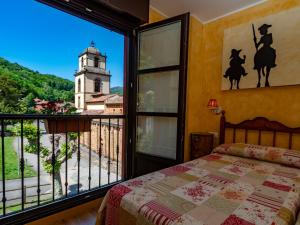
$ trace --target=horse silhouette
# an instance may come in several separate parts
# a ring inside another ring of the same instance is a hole
[[[230,67],[226,70],[224,77],[229,79],[230,83],[230,90],[232,90],[234,86],[235,85],[236,85],[236,89],[239,89],[239,84],[242,76],[246,76],[247,74],[244,67],[243,68],[242,64],[245,64],[246,58],[245,54],[242,59],[239,55],[242,50],[231,49],[230,63]]]
[[[261,87],[261,75],[265,76],[266,78],[265,83],[265,87],[270,87],[269,78],[270,73],[272,68],[276,67],[276,50],[270,46],[273,44],[273,38],[271,33],[268,33],[268,29],[273,25],[264,24],[258,28],[259,31],[261,35],[259,42],[257,42],[257,40],[255,32],[254,25],[252,25],[253,30],[254,40],[256,51],[256,53],[254,57],[254,70],[257,70],[258,74],[258,80],[257,87]]]

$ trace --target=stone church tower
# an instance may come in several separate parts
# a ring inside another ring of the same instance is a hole
[[[97,96],[102,95],[106,95],[110,94],[110,81],[111,75],[106,69],[106,55],[101,54],[95,46],[94,42],[91,42],[90,47],[86,48],[78,57],[79,66],[78,70],[75,74],[75,106],[78,110],[79,113],[87,109],[87,105],[86,102]]]

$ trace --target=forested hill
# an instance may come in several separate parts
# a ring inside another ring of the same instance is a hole
[[[117,86],[115,87],[111,87],[110,89],[110,93],[112,94],[116,94],[124,96],[123,95],[123,87]]]
[[[33,104],[32,100],[37,97],[38,98],[46,100],[62,100],[70,102],[74,102],[74,82],[52,75],[46,74],[42,74],[37,71],[32,70],[22,66],[16,63],[12,63],[0,57],[0,113],[26,113]]]

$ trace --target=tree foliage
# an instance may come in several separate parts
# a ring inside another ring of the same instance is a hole
[[[117,94],[123,96],[123,87],[117,86],[116,87],[112,87],[110,90],[110,93],[113,94]]]
[[[31,113],[34,104],[33,99],[38,98],[43,99],[49,101],[53,101],[62,100],[68,102],[74,102],[74,82],[52,75],[46,74],[42,74],[37,71],[31,70],[16,63],[12,63],[0,57],[0,113]]]
[[[60,173],[61,166],[66,160],[71,158],[73,153],[75,153],[78,149],[76,141],[78,137],[77,133],[68,133],[68,144],[59,144],[59,141],[61,138],[60,134],[56,134],[54,137],[54,142],[52,144],[54,148],[49,149],[41,143],[39,143],[39,148],[38,147],[38,135],[42,136],[38,132],[36,125],[32,121],[30,122],[28,121],[23,124],[23,134],[25,138],[26,138],[28,142],[25,146],[25,152],[33,154],[38,154],[38,148],[40,150],[40,154],[43,167],[46,172],[53,176],[56,181],[55,196],[60,197],[62,193],[62,187]],[[22,124],[16,124],[12,130],[16,136],[20,136],[22,132]],[[52,140],[53,136],[49,135],[50,140]],[[55,159],[53,162],[53,152]]]
[[[11,79],[10,80],[9,73],[5,71],[1,73],[1,69],[0,71],[0,109],[2,113],[10,113],[16,111],[15,107],[16,103],[18,103],[22,95],[19,84],[15,81]]]
[[[60,145],[59,150],[55,152],[55,156],[56,158],[55,162],[54,171],[57,172],[60,170],[61,165],[67,158],[71,158],[73,152],[77,151],[77,147],[76,140],[78,136],[77,133],[68,133],[68,145],[67,147],[65,143]],[[23,136],[27,139],[28,143],[28,144],[25,145],[25,152],[27,152],[33,154],[38,154],[38,141],[37,143],[38,137],[38,132],[37,127],[34,123],[30,122],[27,122],[23,124]],[[51,150],[46,147],[41,143],[40,144],[40,150],[41,156],[43,160],[43,164],[44,168],[48,173],[52,173],[52,148]],[[15,135],[17,136],[21,136],[21,124],[19,123],[14,126],[12,130]]]

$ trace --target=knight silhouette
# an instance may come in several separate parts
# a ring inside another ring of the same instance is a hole
[[[272,33],[268,33],[268,27],[269,29],[272,25],[263,24],[263,25],[258,28],[259,31],[262,36],[259,41],[256,45],[256,49],[258,49],[257,53],[255,55],[255,64],[254,69],[256,70],[266,65],[270,66],[272,68],[276,67],[275,61],[276,59],[276,50],[270,46],[273,44],[273,38]],[[261,49],[259,47],[262,45]]]
[[[268,29],[273,26],[272,25],[264,24],[258,28],[259,32],[261,36],[260,40],[257,43],[257,39],[255,33],[254,25],[252,25],[253,29],[255,47],[256,49],[256,53],[254,57],[254,70],[257,70],[258,74],[258,80],[257,87],[261,87],[261,75],[266,76],[265,87],[270,87],[269,78],[270,73],[272,68],[276,67],[276,51],[272,46],[273,42],[273,38],[272,33],[268,33]]]
[[[239,55],[242,50],[240,49],[241,50],[232,49],[231,51],[230,62],[230,66],[226,71],[224,76],[225,78],[229,78],[231,85],[230,89],[233,89],[234,83],[235,81],[236,85],[236,88],[239,89],[239,83],[242,76],[246,76],[247,74],[244,67],[241,65],[245,64],[246,58],[245,54],[242,59],[240,56],[241,55]]]

